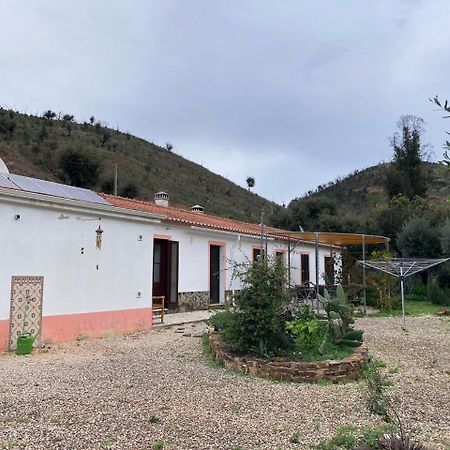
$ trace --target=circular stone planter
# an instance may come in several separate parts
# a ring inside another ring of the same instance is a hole
[[[275,380],[294,382],[315,382],[321,380],[326,380],[336,383],[343,381],[356,380],[360,378],[361,368],[364,363],[368,361],[368,352],[366,347],[358,347],[353,354],[341,360],[330,360],[306,362],[296,361],[284,358],[274,358],[268,360],[248,355],[241,356],[233,353],[229,345],[223,342],[218,333],[214,332],[209,332],[209,347],[216,361],[227,368],[242,372],[250,376],[267,378]]]

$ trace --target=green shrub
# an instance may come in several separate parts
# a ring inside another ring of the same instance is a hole
[[[340,429],[334,437],[315,446],[316,450],[329,450],[346,449],[350,450],[354,448],[357,444],[357,440],[355,436],[355,430],[351,427],[345,427]]]
[[[367,450],[378,449],[378,441],[383,435],[391,430],[390,425],[384,425],[380,426],[370,427],[359,429],[359,430],[353,427],[343,427],[338,430],[335,436],[330,439],[324,441],[313,447],[318,450],[352,450],[356,448]]]
[[[424,301],[427,299],[427,285],[422,283],[414,283],[411,290],[411,295],[416,298],[421,300]]]
[[[225,342],[229,344],[234,351],[245,353],[255,353],[263,357],[285,353],[292,343],[285,330],[284,312],[288,301],[288,296],[284,288],[286,284],[286,269],[284,265],[275,259],[267,258],[262,258],[252,263],[247,263],[235,267],[236,276],[240,278],[242,287],[236,297],[234,309],[225,312],[214,317],[212,323],[217,325]]]
[[[369,411],[374,414],[382,416],[386,422],[390,422],[389,412],[388,412],[391,402],[391,398],[387,390],[389,385],[388,381],[380,369],[383,365],[379,364],[376,360],[368,362],[364,365],[362,374],[366,381],[366,400]]]
[[[301,433],[298,431],[297,431],[293,433],[289,440],[290,442],[291,443],[296,444],[300,443],[301,439]]]
[[[314,319],[306,321],[299,319],[286,323],[286,329],[291,336],[293,337],[296,348],[302,352],[312,352],[317,353],[326,333],[327,329],[326,324],[315,317]]]
[[[436,305],[445,306],[450,306],[450,290],[442,288],[435,282],[432,282],[427,285],[427,294],[428,300],[432,303]]]
[[[209,320],[209,324],[217,331],[222,331],[227,329],[232,325],[233,317],[233,312],[229,308],[225,310],[217,312],[211,316]]]
[[[296,316],[296,320],[297,319],[305,321],[309,321],[313,320],[317,318],[317,316],[313,309],[309,306],[305,305],[300,308],[300,309]]]

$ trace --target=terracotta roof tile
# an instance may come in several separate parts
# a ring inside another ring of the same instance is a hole
[[[180,208],[168,206],[168,207],[159,206],[152,202],[113,196],[105,194],[99,194],[113,205],[118,207],[159,214],[167,216],[167,221],[177,223],[219,230],[252,235],[259,235],[261,231],[260,225],[251,223],[228,219],[203,213],[194,212]],[[276,233],[282,230],[276,228],[265,226],[265,233]]]

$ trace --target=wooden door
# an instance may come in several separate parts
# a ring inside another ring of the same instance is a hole
[[[310,272],[309,263],[310,265],[309,258],[309,254],[301,254],[301,283],[306,285],[309,284],[310,278]]]
[[[219,303],[220,297],[220,251],[221,247],[216,245],[211,245],[210,248],[210,303]]]
[[[177,309],[178,299],[178,269],[179,247],[179,242],[161,239],[154,239],[153,268],[153,296],[165,296],[165,307],[172,310]]]

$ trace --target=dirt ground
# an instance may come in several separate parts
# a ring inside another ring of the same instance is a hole
[[[201,338],[183,336],[176,327],[138,335],[91,340],[58,346],[23,357],[7,354],[0,355],[0,449],[152,449],[159,441],[164,441],[164,449],[308,449],[311,444],[333,435],[339,427],[348,425],[362,427],[380,423],[379,418],[370,415],[364,403],[363,382],[332,385],[275,383],[267,380],[253,379],[208,366],[203,359]],[[408,332],[401,331],[401,318],[367,318],[358,320],[357,326],[365,330],[366,340],[370,354],[386,362],[398,401],[398,409],[407,427],[432,448],[450,450],[450,322],[448,318],[424,317],[408,319]],[[186,329],[199,336],[205,325],[187,325]],[[296,431],[300,442],[291,444],[290,439]]]

